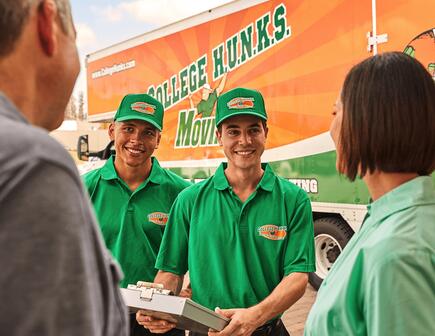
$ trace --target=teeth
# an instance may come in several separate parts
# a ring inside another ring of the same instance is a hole
[[[244,152],[240,151],[238,152],[237,153],[237,154],[242,155],[248,155],[253,153],[253,151],[242,151]]]
[[[126,148],[128,151],[134,154],[138,154],[142,152],[142,151],[129,148]]]

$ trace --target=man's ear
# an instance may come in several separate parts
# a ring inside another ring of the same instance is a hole
[[[222,139],[221,141],[222,136],[218,129],[216,129],[215,133],[216,137],[218,140],[220,146],[222,146]]]
[[[114,141],[115,135],[114,137],[115,129],[115,123],[113,122],[109,125],[108,134],[111,141]]]
[[[57,14],[57,8],[55,3],[51,0],[43,0],[40,4],[37,10],[38,34],[42,49],[45,54],[50,57],[54,54],[57,47],[57,39],[56,35],[58,27],[56,20]]]

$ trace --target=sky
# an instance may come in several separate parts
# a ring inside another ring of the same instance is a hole
[[[81,90],[86,94],[86,85],[84,61],[86,55],[112,45],[155,29],[180,20],[232,1],[233,0],[71,0],[72,12],[77,32],[77,43],[81,64],[81,71],[74,90],[74,95],[78,95]]]

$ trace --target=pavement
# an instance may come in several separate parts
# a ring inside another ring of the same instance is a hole
[[[288,310],[284,314],[282,318],[284,324],[289,332],[291,336],[299,336],[303,335],[303,333],[305,322],[311,307],[315,300],[317,292],[309,284],[303,297],[297,302]]]

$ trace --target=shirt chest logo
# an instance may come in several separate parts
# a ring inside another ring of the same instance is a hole
[[[152,213],[151,213],[147,216],[149,221],[150,222],[156,224],[156,225],[165,226],[168,220],[168,214],[161,212],[154,212]]]
[[[257,228],[258,235],[269,240],[283,240],[287,235],[287,227],[285,226],[279,226],[271,224],[267,224]]]

